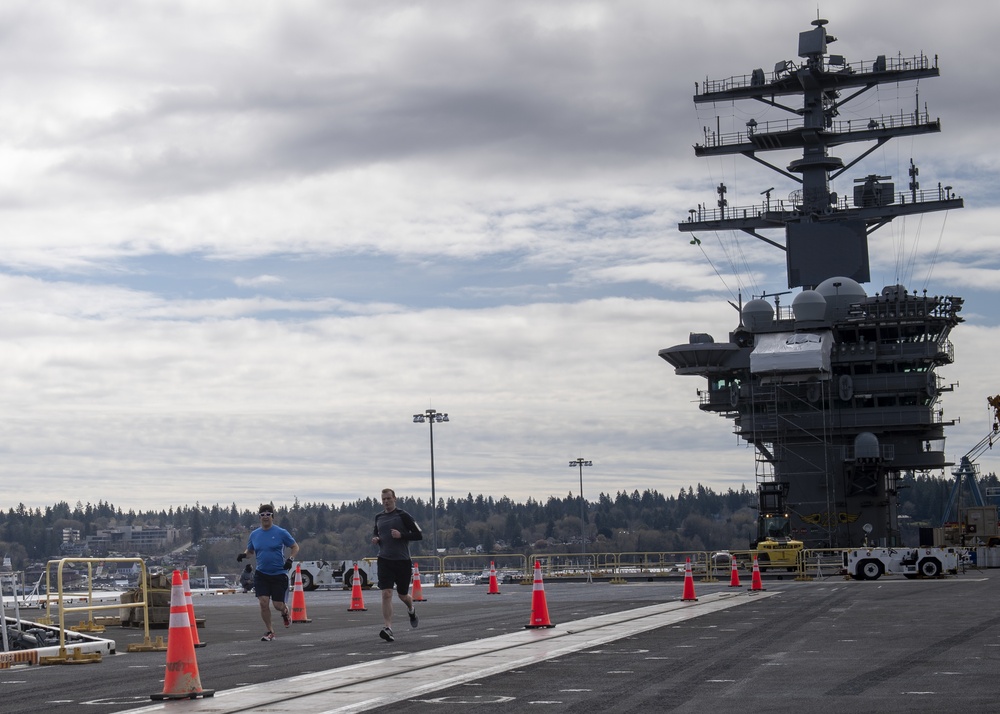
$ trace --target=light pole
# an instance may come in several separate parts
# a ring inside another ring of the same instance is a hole
[[[579,458],[569,462],[569,467],[578,467],[580,480],[580,498],[581,518],[582,538],[581,542],[582,546],[582,553],[586,564],[586,535],[587,525],[585,513],[585,504],[583,490],[583,481],[582,470],[584,466],[593,466],[592,461]],[[584,567],[587,567],[585,563]]]
[[[436,559],[438,554],[437,545],[436,512],[436,502],[434,456],[433,428],[434,422],[449,422],[448,413],[440,413],[433,409],[428,409],[422,414],[417,414],[413,415],[413,423],[424,423],[425,421],[429,424],[430,446],[430,470],[432,495],[431,499],[432,529],[432,541],[433,555]]]

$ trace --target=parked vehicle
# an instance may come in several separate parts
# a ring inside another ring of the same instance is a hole
[[[856,580],[876,580],[884,574],[902,574],[907,578],[931,578],[957,573],[960,555],[958,550],[954,548],[925,547],[917,548],[895,548],[873,547],[847,550],[843,554],[843,566],[847,575]]]
[[[323,560],[297,561],[293,563],[292,574],[297,564],[300,568],[303,590],[308,591],[315,590],[320,587],[342,587],[346,589],[353,587],[354,565],[358,564],[358,575],[361,587],[366,587],[376,582],[377,578],[374,565],[369,560],[347,560],[333,563]]]
[[[768,538],[757,542],[755,550],[750,555],[757,554],[759,568],[763,570],[783,568],[790,572],[797,569],[799,562],[799,558],[803,550],[804,544],[801,540],[778,538]]]

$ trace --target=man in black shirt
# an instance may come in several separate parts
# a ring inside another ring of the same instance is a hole
[[[396,507],[396,497],[393,489],[383,489],[381,496],[384,511],[376,515],[372,543],[379,546],[377,563],[378,585],[380,589],[384,627],[378,635],[387,642],[392,642],[394,638],[391,628],[393,612],[392,600],[394,588],[399,598],[407,607],[411,627],[417,627],[418,619],[414,609],[412,597],[409,593],[412,571],[412,564],[409,552],[409,542],[423,539],[421,530],[410,514]]]

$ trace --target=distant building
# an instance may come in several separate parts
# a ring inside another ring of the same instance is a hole
[[[69,542],[65,541],[60,544],[59,552],[62,557],[87,557],[89,554],[89,549],[85,541]]]
[[[80,540],[81,534],[78,529],[68,528],[62,528],[62,543],[75,543]]]
[[[163,548],[175,542],[179,535],[179,530],[171,527],[166,528],[135,526],[122,526],[100,530],[96,535],[86,537],[88,549],[96,553],[105,553],[111,551],[125,551],[148,552]]]

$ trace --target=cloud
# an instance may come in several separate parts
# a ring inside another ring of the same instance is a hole
[[[234,278],[234,283],[239,287],[243,287],[250,288],[257,287],[278,285],[284,282],[282,278],[272,275],[260,275],[249,278],[239,277]]]
[[[425,467],[424,439],[405,427],[411,414],[430,403],[450,412],[452,419],[440,445],[442,484],[465,491],[490,492],[497,462],[508,476],[511,492],[543,498],[549,493],[518,482],[546,477],[548,461],[557,465],[582,448],[613,464],[619,451],[644,453],[663,431],[690,421],[685,400],[671,400],[668,375],[655,356],[671,307],[655,301],[606,300],[570,305],[556,304],[477,311],[441,309],[415,313],[320,319],[290,324],[241,318],[191,323],[115,319],[78,324],[71,337],[58,321],[16,340],[41,361],[13,359],[0,383],[18,417],[5,445],[10,464],[39,486],[38,498],[73,464],[79,475],[155,471],[203,474],[202,500],[226,499],[226,492],[252,473],[286,483],[290,489],[306,489],[321,470],[350,475],[358,483],[374,483],[392,473],[416,489]],[[626,475],[594,477],[595,489],[647,482],[654,488],[660,469],[635,461]],[[704,327],[697,315],[690,315],[670,340],[680,341],[684,330]]]
[[[400,491],[429,496],[427,437],[409,418],[429,405],[449,412],[452,422],[435,432],[439,493],[543,498],[573,489],[566,458],[593,459],[590,493],[653,488],[671,493],[698,482],[722,488],[754,481],[752,454],[732,437],[730,425],[696,409],[699,381],[676,376],[656,352],[706,331],[722,341],[738,320],[728,302],[785,289],[783,253],[746,234],[680,232],[690,210],[712,210],[721,183],[734,207],[788,199],[792,182],[745,158],[696,159],[691,148],[708,131],[745,131],[746,121],[786,118],[777,107],[693,106],[694,83],[736,75],[797,56],[797,37],[816,15],[787,0],[762,8],[738,1],[715,3],[711,19],[700,6],[658,2],[467,2],[332,4],[303,0],[251,3],[254,11],[211,2],[71,4],[42,1],[0,7],[0,59],[7,71],[0,103],[0,325],[5,357],[1,476],[26,484],[17,497],[42,506],[86,484],[91,496],[139,508],[193,502],[254,503],[287,494],[325,502],[371,495],[390,480]],[[828,15],[837,50],[855,62],[897,52],[939,55],[943,78],[912,87],[882,87],[841,106],[844,120],[912,111],[916,101],[943,120],[944,132],[879,148],[833,184],[849,196],[855,176],[891,174],[901,190],[913,157],[924,189],[950,185],[967,200],[966,210],[897,221],[872,234],[872,293],[886,283],[964,295],[966,323],[953,333],[960,360],[945,371],[964,388],[946,396],[947,411],[964,417],[950,443],[974,443],[995,328],[996,159],[988,151],[997,104],[979,48],[989,46],[992,9],[927,6],[848,0]]]

